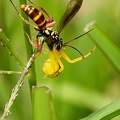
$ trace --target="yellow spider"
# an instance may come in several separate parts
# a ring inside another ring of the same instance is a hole
[[[87,57],[91,54],[92,54],[92,53],[95,49],[97,47],[94,47],[92,51],[91,51],[85,55],[74,59],[72,60],[69,58],[63,50],[64,49],[60,49],[60,51],[57,50],[56,47],[53,47],[53,51],[49,51],[45,52],[47,53],[49,57],[50,58],[46,60],[43,66],[43,73],[47,75],[45,76],[52,77],[56,77],[57,76],[63,71],[64,67],[63,62],[62,64],[61,57],[62,57],[67,61],[70,63],[74,63],[79,61]]]

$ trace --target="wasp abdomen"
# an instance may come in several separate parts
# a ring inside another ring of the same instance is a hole
[[[46,25],[46,23],[44,15],[41,13],[43,12],[41,12],[37,9],[32,6],[27,5],[23,4],[24,5],[20,5],[20,7],[32,20],[37,24],[40,29],[44,29]]]

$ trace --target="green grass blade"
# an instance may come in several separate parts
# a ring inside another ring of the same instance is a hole
[[[49,88],[45,86],[40,86],[42,87],[34,87],[33,89],[32,96],[33,94],[32,99],[32,104],[33,112],[33,116],[32,120],[56,120],[53,107],[52,101],[51,92]]]
[[[33,53],[33,49],[32,46],[29,41],[27,36],[26,35],[26,34],[27,33],[31,39],[30,29],[29,25],[27,25],[23,20],[23,31],[27,32],[24,34],[26,47],[28,60],[30,58],[32,53]],[[29,81],[30,88],[32,88],[32,86],[36,85],[36,77],[35,66],[33,62],[31,69],[29,70],[30,76],[28,77]],[[22,11],[21,14],[25,20],[29,21],[28,18],[28,16],[21,10]],[[19,0],[20,4],[26,4],[26,0]]]
[[[115,117],[116,116],[120,115],[120,99],[118,99],[118,100],[101,109],[91,114],[87,117],[81,120],[109,120]]]
[[[25,41],[27,53],[28,57],[27,55],[28,58],[28,60],[33,52],[32,46],[31,45],[29,41],[27,35],[26,37],[26,33],[28,34],[31,39],[30,29],[29,25],[27,25],[23,20],[23,31],[27,32],[25,33],[24,32]],[[25,20],[29,21],[28,17],[21,9],[21,14]],[[19,0],[20,2],[20,6],[22,4],[26,4],[26,0]],[[22,20],[22,19],[21,18],[21,20]]]
[[[6,47],[11,56],[15,59],[20,66],[24,69],[25,64],[24,66],[24,64],[20,58],[17,53],[14,49],[10,43],[8,38],[7,38],[1,28],[0,31],[0,41],[3,46]]]
[[[106,36],[106,34],[98,27],[99,26],[95,24],[93,27],[94,27],[94,30],[92,31],[88,34],[90,37],[97,45],[106,56],[111,62],[118,71],[120,74],[120,50],[108,36]],[[89,24],[86,28],[87,29],[86,32],[89,28],[90,26],[91,28],[91,24]]]

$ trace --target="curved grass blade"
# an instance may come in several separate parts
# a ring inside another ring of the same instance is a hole
[[[26,31],[24,32],[25,42],[27,53],[27,58],[29,59],[32,53],[33,53],[33,49],[29,41],[29,39],[27,35],[25,34],[27,33],[31,39],[30,29],[29,25],[27,25],[24,21],[23,24],[23,31]],[[31,90],[32,86],[36,85],[36,74],[35,69],[35,65],[33,62],[31,69],[29,70],[30,76],[28,77],[29,81],[30,88]],[[28,21],[29,21],[28,17],[21,9],[21,14],[25,20],[26,19]],[[26,4],[26,0],[19,0],[19,3],[22,4]]]
[[[88,31],[89,30],[91,26],[95,28],[94,29],[92,32],[88,33],[89,37],[94,41],[101,50],[110,61],[115,68],[116,68],[119,73],[120,73],[120,50],[114,43],[100,28],[97,24],[94,24],[94,26],[91,25],[93,25],[93,22],[92,22],[86,26],[85,31]]]
[[[119,115],[120,115],[120,99],[118,99],[118,100],[114,102],[99,110],[91,114],[87,117],[80,120],[110,120],[115,117]]]
[[[1,28],[0,31],[0,41],[3,47],[4,45],[5,49],[6,47],[9,53],[17,62],[24,70],[25,65],[24,64],[20,58],[17,53],[14,49],[10,43],[8,38],[7,38]]]
[[[50,88],[49,88],[45,86],[41,86],[39,87],[34,87],[33,89],[32,96],[33,116],[32,120],[56,120],[55,114],[54,112],[52,100]]]

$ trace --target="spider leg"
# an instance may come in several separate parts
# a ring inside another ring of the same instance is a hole
[[[74,59],[72,60],[68,57],[66,53],[61,49],[61,55],[64,59],[70,63],[74,63],[84,59],[90,55],[92,54],[96,47],[96,45],[90,52],[85,55],[82,56]]]
[[[62,63],[61,59],[61,55],[60,51],[59,51],[55,48],[53,48],[54,56],[56,60],[56,62],[59,64],[59,68],[56,72],[56,76],[61,73],[64,69],[63,63]]]

